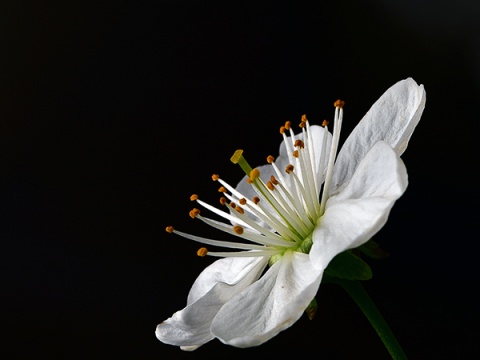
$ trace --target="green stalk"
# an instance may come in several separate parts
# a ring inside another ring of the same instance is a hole
[[[345,290],[352,298],[362,311],[376,331],[391,356],[395,360],[405,360],[407,357],[390,328],[374,303],[360,282],[336,278],[333,280],[345,289]]]

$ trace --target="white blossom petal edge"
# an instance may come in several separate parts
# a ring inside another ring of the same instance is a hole
[[[278,158],[267,157],[268,164],[252,169],[243,156],[242,151],[237,151],[232,158],[247,174],[235,188],[216,175],[212,178],[221,184],[222,204],[227,210],[221,210],[204,202],[196,195],[191,196],[192,201],[227,220],[223,222],[200,215],[200,209],[194,208],[189,215],[217,229],[240,238],[238,242],[205,238],[179,231],[169,226],[167,231],[215,248],[237,249],[234,251],[211,251],[202,246],[197,254],[221,257],[202,272],[193,284],[185,307],[157,326],[156,335],[161,342],[178,346],[184,350],[193,350],[215,338],[226,344],[238,347],[248,347],[262,344],[290,326],[298,320],[316,294],[326,267],[337,254],[363,244],[383,227],[396,200],[404,193],[408,182],[406,170],[400,156],[406,148],[425,106],[426,95],[423,86],[408,78],[395,84],[381,96],[351,133],[336,156],[343,116],[343,101],[335,102],[334,128],[331,134],[326,126],[310,125],[306,117],[302,117],[300,134],[295,134],[288,121],[281,129],[283,137]]]

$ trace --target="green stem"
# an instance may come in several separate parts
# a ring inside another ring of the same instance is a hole
[[[393,359],[398,360],[408,359],[407,357],[387,323],[360,282],[335,278],[334,282],[335,282],[342,286],[353,299],[362,311],[376,331]]]

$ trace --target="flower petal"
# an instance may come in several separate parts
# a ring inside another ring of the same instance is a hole
[[[315,267],[321,269],[325,268],[334,256],[348,249],[357,247],[367,241],[382,228],[387,220],[390,210],[396,201],[404,192],[408,183],[406,170],[404,164],[396,153],[387,143],[381,141],[375,144],[358,166],[351,180],[339,194],[330,198],[327,202],[325,213],[321,218],[313,234],[313,244],[310,254]]]
[[[183,350],[194,350],[215,337],[209,332],[212,321],[221,307],[230,299],[254,282],[260,277],[269,259],[260,257],[246,258],[232,258],[218,259],[203,271],[196,280],[191,289],[188,298],[187,305],[184,309],[173,314],[172,317],[159,324],[156,329],[156,335],[159,340],[165,343],[182,347]]]
[[[403,153],[414,130],[419,121],[425,106],[426,94],[423,85],[419,85],[410,77],[393,85],[378,99],[346,140],[338,154],[330,191],[331,195],[351,178],[358,164],[377,141],[382,140],[388,143],[396,152],[399,156]]]
[[[313,268],[308,255],[289,250],[270,268],[262,278],[250,286],[244,291],[227,302],[218,313],[212,324],[212,333],[224,343],[239,347],[248,347],[262,344],[290,326],[299,319],[317,292],[322,277],[323,271]]]

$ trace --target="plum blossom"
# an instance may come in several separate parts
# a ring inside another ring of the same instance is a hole
[[[426,96],[423,86],[408,78],[393,85],[374,104],[345,141],[337,155],[343,116],[343,101],[336,101],[332,133],[326,121],[320,126],[310,124],[306,116],[301,117],[300,130],[296,134],[290,122],[281,127],[282,141],[277,159],[269,155],[266,165],[252,168],[245,159],[241,150],[237,150],[231,160],[239,165],[246,175],[235,188],[217,175],[211,177],[221,185],[223,211],[203,201],[195,194],[190,198],[201,207],[223,218],[225,222],[206,217],[196,207],[190,212],[190,216],[228,234],[238,237],[241,241],[217,240],[196,236],[168,227],[166,231],[203,244],[197,255],[220,257],[198,276],[189,293],[186,306],[156,327],[156,337],[164,343],[179,346],[184,350],[193,350],[215,338],[226,344],[238,347],[248,347],[260,345],[295,323],[301,316],[317,293],[324,271],[335,256],[347,250],[361,246],[383,227],[395,202],[405,192],[408,182],[406,168],[399,156],[404,152],[424,109]],[[220,247],[231,251],[209,251]]]

